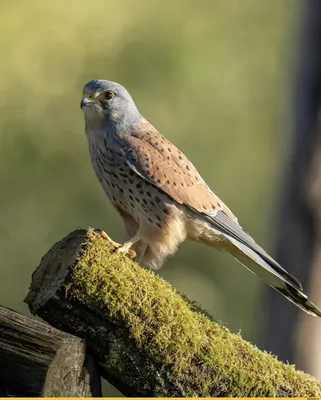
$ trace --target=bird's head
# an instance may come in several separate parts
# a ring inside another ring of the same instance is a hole
[[[81,102],[81,108],[84,113],[87,125],[98,123],[101,121],[112,128],[118,130],[125,129],[138,123],[142,118],[131,96],[125,88],[119,84],[111,81],[103,80],[92,80],[85,85],[83,91],[83,96]]]

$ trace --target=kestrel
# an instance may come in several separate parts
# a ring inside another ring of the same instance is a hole
[[[182,152],[163,136],[141,115],[128,91],[122,85],[106,80],[92,80],[84,86],[81,105],[85,118],[86,131],[92,164],[98,178],[109,200],[122,217],[129,237],[128,241],[117,249],[126,253],[131,249],[136,252],[136,260],[144,266],[155,270],[161,267],[167,256],[174,254],[181,243],[187,239],[203,243],[230,253],[243,265],[303,310],[312,315],[321,317],[321,311],[304,295],[300,282],[285,270],[254,241],[252,237],[243,230],[234,214],[215,194],[204,181],[194,166]]]

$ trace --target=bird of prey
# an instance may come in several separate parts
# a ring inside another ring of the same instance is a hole
[[[118,83],[106,80],[92,80],[84,86],[81,104],[85,119],[85,127],[93,168],[109,200],[122,217],[129,237],[128,241],[122,245],[115,244],[120,252],[136,254],[136,260],[144,266],[155,270],[161,267],[167,256],[174,254],[179,244],[188,239],[203,243],[229,253],[248,269],[259,277],[304,311],[315,316],[321,316],[321,311],[304,295],[300,282],[285,270],[254,241],[252,237],[243,230],[234,214],[215,194],[204,181],[195,167],[183,153],[153,127],[140,113],[128,91]]]

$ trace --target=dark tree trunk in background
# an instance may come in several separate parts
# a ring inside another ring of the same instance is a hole
[[[309,294],[315,301],[319,305],[321,305],[321,128],[320,111],[319,109],[318,125],[316,131],[317,136],[313,151],[310,172],[308,180],[308,190],[307,192],[312,211],[316,238],[309,282]],[[299,316],[297,338],[295,345],[295,354],[294,361],[300,368],[313,374],[316,378],[321,379],[321,364],[320,349],[321,327],[321,319],[316,320],[307,318],[307,316],[300,314]]]
[[[281,265],[298,278],[316,303],[321,300],[321,296],[316,297],[309,289],[313,272],[318,229],[315,222],[315,218],[309,195],[310,187],[311,161],[317,138],[317,131],[316,127],[318,114],[320,107],[321,83],[321,0],[308,0],[302,3],[301,15],[303,24],[298,42],[299,50],[298,71],[295,84],[292,124],[292,148],[289,166],[283,180],[282,198],[280,209],[276,256]],[[267,290],[268,315],[266,328],[264,333],[265,337],[264,348],[278,355],[280,359],[296,363],[298,368],[310,368],[306,365],[299,365],[301,358],[295,360],[294,353],[298,346],[298,324],[302,319],[300,310],[282,299],[275,291]],[[310,317],[310,323],[318,324],[315,319]]]

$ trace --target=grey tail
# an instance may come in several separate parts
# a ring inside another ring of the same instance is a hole
[[[321,317],[321,310],[308,299],[307,295],[282,274],[282,275],[268,264],[262,257],[242,243],[240,243],[235,239],[226,235],[225,236],[234,246],[234,250],[229,250],[235,259],[252,272],[263,280],[302,310],[311,315]]]
[[[310,301],[304,293],[294,288],[290,285],[286,283],[285,284],[286,288],[274,288],[279,292],[298,307],[307,313],[311,315],[317,317],[315,316],[321,317],[321,312],[317,306]]]

